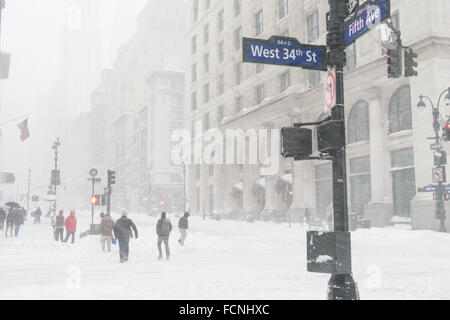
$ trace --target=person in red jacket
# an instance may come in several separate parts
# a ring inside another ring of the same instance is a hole
[[[75,211],[71,211],[70,216],[65,219],[64,225],[66,229],[66,236],[64,242],[67,243],[70,236],[72,236],[72,244],[74,244],[75,240],[75,235],[77,223],[77,220],[75,216]]]

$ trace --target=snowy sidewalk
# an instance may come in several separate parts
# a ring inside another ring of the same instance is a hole
[[[113,253],[102,253],[98,237],[78,238],[75,245],[57,243],[51,238],[52,232],[46,220],[42,225],[25,224],[19,238],[6,238],[0,234],[0,299],[218,299],[324,299],[329,276],[306,273],[306,231],[295,224],[290,230],[286,225],[278,225],[262,223],[250,224],[238,222],[205,220],[195,217],[190,220],[191,228],[185,247],[181,248],[178,243],[177,219],[172,219],[174,230],[171,239],[172,261],[158,261],[155,232],[156,219],[143,215],[131,215],[139,230],[140,237],[130,242],[130,261],[123,265],[119,263],[118,248],[114,247]],[[424,231],[417,232],[388,229],[361,230],[352,234],[354,276],[359,285],[361,299],[450,299],[450,235]],[[78,231],[85,231],[89,223],[89,214],[79,217],[81,226]]]

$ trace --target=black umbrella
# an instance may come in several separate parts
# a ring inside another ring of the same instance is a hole
[[[21,206],[16,202],[9,202],[5,204],[6,206],[14,208],[21,208]]]

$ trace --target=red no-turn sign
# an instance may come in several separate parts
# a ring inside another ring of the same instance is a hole
[[[325,76],[324,85],[324,107],[325,111],[328,111],[332,109],[336,104],[336,69],[334,66],[333,68],[329,70],[326,77]]]
[[[443,167],[433,168],[433,182],[436,183],[440,183],[445,182],[445,171]]]

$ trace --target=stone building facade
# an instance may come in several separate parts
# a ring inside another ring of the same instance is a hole
[[[388,79],[383,27],[373,30],[347,49],[347,66],[345,70],[345,86],[348,156],[348,183],[350,211],[358,213],[371,220],[373,226],[382,227],[398,222],[411,224],[414,229],[437,229],[438,223],[434,217],[434,203],[430,194],[418,194],[417,188],[431,183],[432,155],[427,137],[432,136],[431,106],[426,110],[417,108],[418,96],[423,93],[436,100],[440,93],[450,86],[450,30],[446,24],[450,16],[449,4],[443,0],[435,0],[433,5],[423,1],[392,0],[392,22],[402,30],[403,45],[412,47],[419,55],[418,78]],[[305,122],[315,121],[324,117],[322,88],[323,72],[309,71],[295,68],[242,63],[242,36],[266,39],[273,35],[291,36],[303,43],[323,45],[326,41],[326,14],[329,9],[327,0],[250,0],[246,1],[188,0],[187,60],[185,128],[192,131],[198,121],[202,121],[204,132],[213,127],[223,132],[229,129],[268,129],[271,134],[277,135],[277,130],[298,121]],[[278,151],[271,157],[279,157],[279,171],[273,175],[261,176],[261,165],[217,164],[192,164],[187,168],[187,182],[189,206],[192,212],[200,214],[219,214],[227,217],[242,218],[250,214],[262,219],[281,218],[299,222],[307,210],[313,217],[325,220],[330,214],[332,200],[331,163],[326,161],[293,162],[280,157]],[[426,25],[418,26],[418,21],[427,21]]]

